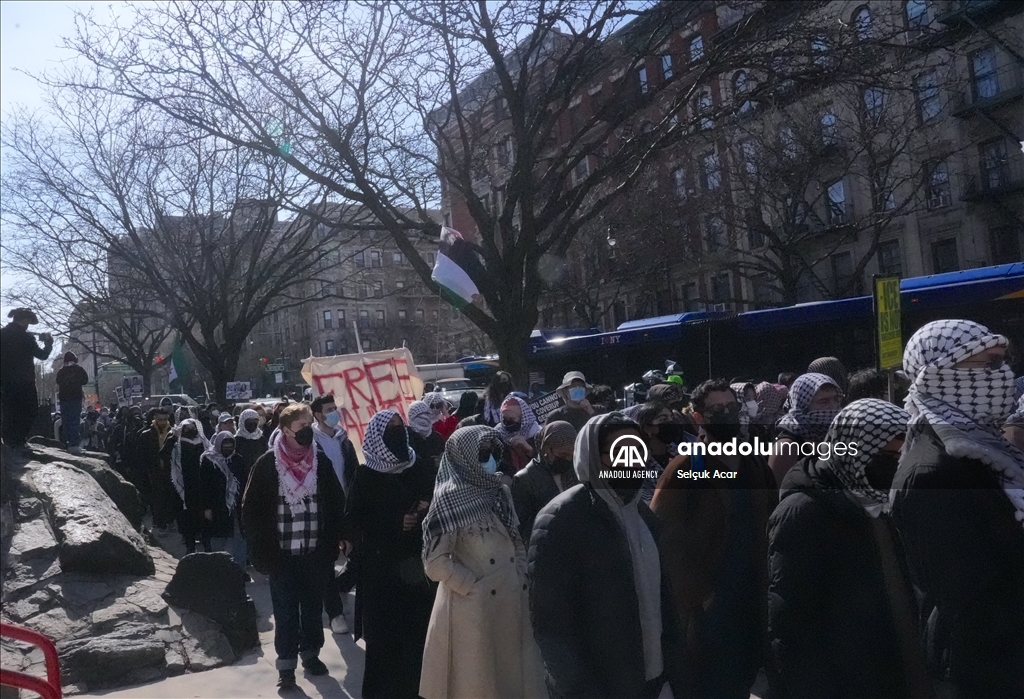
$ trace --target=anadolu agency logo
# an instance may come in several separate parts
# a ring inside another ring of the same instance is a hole
[[[611,470],[601,470],[598,476],[603,479],[617,479],[628,478],[645,479],[658,477],[657,471],[645,469],[650,455],[645,441],[636,435],[624,434],[614,440],[610,449],[610,454],[612,459]]]

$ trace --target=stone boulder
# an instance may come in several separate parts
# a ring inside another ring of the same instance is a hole
[[[255,604],[247,595],[245,589],[246,575],[225,552],[189,554],[180,560],[176,570],[163,595],[165,600],[172,605],[194,611],[216,622],[236,653],[260,645]]]
[[[59,543],[59,557],[61,569],[66,572],[78,571],[83,573],[151,575],[156,571],[145,541],[90,475],[71,465],[55,462],[40,465],[32,469],[30,478],[34,488],[45,503]]]
[[[136,530],[141,530],[144,507],[136,487],[108,465],[101,454],[88,452],[81,455],[73,455],[61,449],[34,445],[34,460],[41,463],[49,463],[60,462],[69,464],[78,468],[90,475],[100,486]]]
[[[165,666],[166,647],[164,642],[155,636],[155,628],[151,624],[127,622],[120,625],[101,636],[80,638],[57,642],[57,649],[61,662],[62,678],[65,683],[84,683],[91,687],[99,687],[124,684],[128,678],[138,676],[140,670],[151,668],[162,671]]]

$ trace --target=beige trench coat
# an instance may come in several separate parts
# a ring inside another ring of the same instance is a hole
[[[427,634],[419,694],[426,699],[529,699],[547,697],[539,650],[534,639],[530,620],[525,559],[521,553],[517,555],[513,541],[500,521],[493,515],[443,537],[424,562],[426,574],[439,584]]]

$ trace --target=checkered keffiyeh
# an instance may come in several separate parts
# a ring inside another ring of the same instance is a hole
[[[808,367],[807,372],[823,374],[832,378],[843,394],[847,393],[848,381],[846,369],[839,359],[835,357],[821,357],[811,362]]]
[[[255,431],[250,432],[245,427],[245,423],[250,420],[259,420],[259,414],[253,409],[246,409],[241,412],[238,421],[235,436],[239,438],[254,440],[262,438],[262,431],[258,425]]]
[[[870,398],[856,401],[843,408],[837,415],[828,431],[825,441],[832,445],[840,444],[856,445],[856,455],[848,448],[842,456],[833,451],[826,463],[831,470],[855,498],[873,516],[888,510],[890,492],[877,490],[870,485],[865,474],[866,467],[879,452],[893,439],[905,434],[910,416],[906,411],[884,400]]]
[[[790,410],[777,423],[778,429],[786,432],[800,440],[821,442],[838,411],[810,411],[811,403],[816,393],[824,386],[832,386],[839,390],[838,384],[829,376],[818,373],[808,373],[800,376],[793,384],[790,391]]]
[[[383,434],[391,419],[398,414],[396,410],[386,409],[377,413],[371,418],[365,433],[362,446],[366,466],[376,471],[384,473],[398,473],[404,471],[415,463],[416,457],[415,451],[409,446],[406,460],[398,459],[383,442]]]
[[[240,485],[228,466],[227,461],[220,451],[223,443],[226,439],[235,439],[233,434],[226,432],[220,432],[214,436],[210,448],[202,454],[201,458],[206,459],[216,466],[225,479],[225,493],[226,505],[229,512],[233,512],[239,501]]]
[[[907,437],[908,443],[921,434],[924,425],[930,425],[950,456],[979,460],[993,469],[1016,510],[1016,519],[1024,525],[1024,453],[1008,442],[1001,434],[1001,427],[1014,410],[1015,385],[1012,370],[1004,364],[1000,369],[954,369],[956,364],[991,348],[1007,346],[1007,338],[990,332],[982,325],[967,320],[940,320],[927,324],[914,334],[905,348],[904,368],[912,382],[906,401],[906,408],[911,417]]]
[[[423,522],[424,544],[424,556],[428,554],[437,539],[446,533],[450,533],[480,520],[494,513],[502,523],[517,547],[523,546],[519,532],[519,526],[509,489],[502,482],[500,475],[486,473],[479,464],[479,445],[487,437],[497,438],[497,430],[484,426],[472,426],[457,429],[447,441],[441,461],[430,508]]]
[[[500,421],[495,428],[502,442],[507,444],[512,437],[519,436],[529,439],[536,435],[541,430],[532,409],[523,399],[516,396],[510,395],[502,402],[502,409],[512,403],[518,404],[521,410],[521,425],[518,431],[514,432],[509,432]]]
[[[201,424],[195,419],[186,419],[176,426],[177,440],[172,448],[171,461],[171,478],[172,484],[186,509],[184,489],[184,473],[182,465],[182,443],[188,443],[194,446],[202,445],[206,451],[211,445],[204,435]],[[197,430],[197,437],[185,439],[181,434],[182,429],[189,424]]]
[[[421,437],[427,438],[433,430],[433,411],[425,401],[415,401],[409,405],[407,412],[410,429]]]
[[[316,549],[320,525],[317,493],[313,493],[302,501],[302,508],[295,508],[288,503],[283,494],[278,495],[277,519],[280,548],[291,555],[304,555]]]
[[[756,399],[758,403],[758,412],[754,421],[759,424],[774,425],[778,419],[789,391],[785,386],[768,382],[762,382],[755,387]]]

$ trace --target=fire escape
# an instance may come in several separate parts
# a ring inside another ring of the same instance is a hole
[[[972,53],[968,59],[970,68],[970,86],[953,96],[951,115],[966,122],[965,126],[978,135],[995,130],[1003,139],[980,138],[978,169],[963,174],[962,201],[990,205],[1008,225],[990,228],[993,262],[1015,262],[1021,259],[1021,239],[1024,235],[1024,207],[1021,194],[1024,190],[1024,155],[1016,147],[1024,142],[1021,101],[1024,96],[1024,57],[991,27],[1000,20],[1023,11],[1018,3],[995,0],[951,0],[935,20],[949,27],[964,30],[990,42],[988,46]],[[1000,66],[996,46],[1010,59]]]

